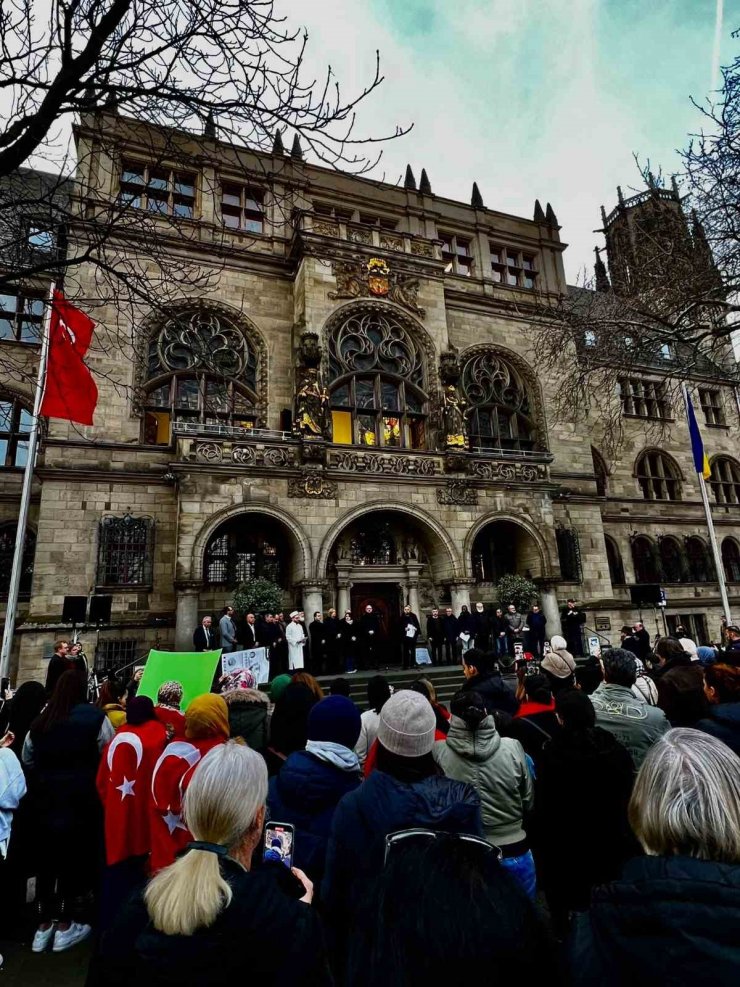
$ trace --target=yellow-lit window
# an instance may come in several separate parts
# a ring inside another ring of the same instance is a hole
[[[332,410],[332,438],[334,443],[345,444],[352,444],[352,417],[351,412]]]

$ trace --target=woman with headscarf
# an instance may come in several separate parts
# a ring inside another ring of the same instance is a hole
[[[151,870],[155,872],[170,864],[191,838],[182,816],[182,799],[197,764],[208,751],[229,739],[230,731],[227,705],[222,697],[208,693],[193,699],[185,711],[185,740],[175,740],[168,744],[154,766],[151,785]]]
[[[316,697],[308,687],[300,683],[290,683],[282,693],[276,703],[270,724],[270,741],[264,756],[270,777],[276,775],[289,755],[295,751],[304,749],[307,741],[307,726],[309,712],[317,701]]]
[[[109,676],[101,685],[98,698],[95,704],[98,708],[102,709],[116,730],[126,722],[126,686],[113,676]]]

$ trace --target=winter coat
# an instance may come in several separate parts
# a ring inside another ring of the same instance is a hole
[[[524,840],[526,835],[523,825],[524,815],[533,807],[534,795],[532,779],[521,744],[516,740],[502,737],[498,734],[492,716],[486,717],[475,732],[469,729],[463,720],[453,715],[446,740],[436,743],[432,754],[447,777],[472,785],[480,795],[482,821],[486,839],[501,847]]]
[[[429,641],[442,642],[445,637],[445,633],[442,618],[438,617],[437,618],[427,617],[426,628],[427,637]]]
[[[512,613],[507,613],[505,616],[506,628],[507,632],[510,636],[518,638],[522,635],[525,624],[525,619],[523,615],[518,612]]]
[[[513,715],[517,710],[519,704],[512,689],[505,683],[498,671],[485,674],[479,674],[467,679],[461,687],[462,691],[473,691],[481,695],[486,705],[487,711],[500,710]]]
[[[550,900],[556,899],[566,911],[587,908],[593,886],[618,877],[626,860],[640,851],[627,822],[627,807],[633,786],[634,766],[630,754],[608,731],[596,727],[588,731],[562,730],[542,747],[538,760],[532,835],[538,872],[542,885]]]
[[[740,755],[740,702],[729,702],[710,706],[707,717],[700,720],[695,724],[695,728],[712,735],[722,741],[733,750],[736,754]]]
[[[671,857],[645,856],[629,861],[620,880],[594,890],[590,911],[577,917],[570,945],[570,983],[577,987],[591,987],[598,984],[607,987],[655,987],[659,984],[669,984],[673,987],[736,987],[740,969],[740,866],[679,856]]]
[[[243,689],[237,688],[224,693],[223,697],[227,704],[231,737],[242,737],[248,746],[261,753],[267,748],[269,740],[268,713],[269,700],[267,694],[257,689]]]
[[[265,987],[296,987],[300,985],[330,985],[332,981],[328,969],[322,932],[316,909],[297,900],[303,890],[296,887],[296,880],[282,864],[266,865],[248,872],[230,858],[220,858],[221,873],[232,889],[232,899],[209,928],[198,929],[192,936],[168,935],[156,930],[151,923],[141,893],[135,896],[119,913],[111,930],[104,935],[101,946],[103,974],[100,987],[202,987],[228,987],[247,982]]]
[[[691,727],[707,713],[708,704],[703,691],[703,668],[699,662],[695,662],[686,654],[677,658],[668,660],[653,673],[656,682],[658,694],[658,704],[663,710],[673,727]]]
[[[270,779],[268,797],[268,819],[290,823],[297,827],[293,863],[305,872],[311,880],[318,883],[323,875],[327,847],[332,821],[337,804],[343,796],[359,787],[362,777],[359,771],[349,772],[332,765],[305,751],[298,751],[289,755],[278,774]]]
[[[9,748],[0,748],[0,857],[6,857],[14,814],[27,790],[25,777],[20,763],[14,752]]]
[[[549,705],[532,702],[522,702],[512,720],[503,734],[519,741],[525,750],[536,762],[544,745],[560,732],[561,728],[554,710],[554,700]]]
[[[541,611],[537,612],[530,611],[527,615],[526,620],[526,624],[529,629],[529,632],[537,638],[544,637],[546,630],[547,618]]]
[[[467,633],[472,636],[476,630],[476,615],[469,612],[461,612],[458,618],[458,623],[457,627],[458,635],[462,633]]]
[[[335,812],[328,846],[321,898],[336,922],[341,925],[347,921],[349,911],[356,903],[368,880],[381,872],[384,863],[385,837],[390,833],[412,827],[420,827],[447,832],[483,835],[480,810],[480,798],[472,786],[443,777],[431,776],[412,782],[404,782],[383,771],[375,770],[360,786],[341,800]]]
[[[455,641],[458,634],[458,618],[453,614],[449,615],[444,615],[441,620],[443,630],[445,639],[449,641]]]
[[[380,715],[374,708],[361,713],[361,728],[360,735],[356,744],[355,749],[361,765],[364,765],[370,750],[376,740],[380,722]]]
[[[656,707],[651,707],[635,696],[630,688],[602,682],[589,698],[594,706],[597,725],[609,731],[630,753],[637,772],[649,749],[657,739],[670,729],[670,725],[663,711]]]

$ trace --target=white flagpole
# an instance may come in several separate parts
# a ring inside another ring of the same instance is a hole
[[[50,285],[44,317],[33,413],[33,418],[29,435],[27,461],[25,467],[8,595],[5,621],[0,658],[0,678],[8,677],[10,665],[10,656],[13,640],[22,569],[26,530],[38,442],[40,409],[44,388],[49,347],[53,292],[56,286],[53,281]]]
[[[727,624],[732,624],[732,620],[722,560],[716,536],[706,482],[702,473],[697,473],[707,526],[716,572],[724,614]],[[683,392],[688,423],[688,407],[689,397],[687,387],[683,384]]]

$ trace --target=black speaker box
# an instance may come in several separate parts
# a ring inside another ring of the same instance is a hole
[[[112,599],[112,595],[96,595],[91,597],[89,619],[91,624],[96,624],[100,623],[105,624],[110,623],[111,615]]]
[[[636,606],[655,606],[661,602],[661,587],[657,584],[642,584],[630,586],[630,595],[632,604]]]
[[[87,596],[65,596],[63,605],[62,618],[62,623],[81,624],[85,623],[87,604]]]

